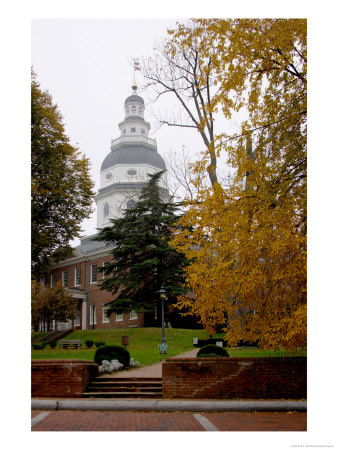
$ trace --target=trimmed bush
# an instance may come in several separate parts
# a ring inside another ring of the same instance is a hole
[[[197,357],[215,357],[213,356],[222,357],[229,357],[229,355],[226,350],[222,347],[215,345],[211,344],[201,348],[197,354]]]
[[[116,359],[126,367],[128,367],[130,362],[130,355],[128,351],[124,348],[120,346],[110,345],[105,345],[99,347],[96,351],[94,356],[94,360],[99,366],[103,360],[112,361],[110,360]]]
[[[105,342],[97,341],[96,340],[95,345],[98,349],[100,346],[103,346],[107,344]]]
[[[92,340],[87,340],[86,339],[85,344],[87,348],[91,348],[94,344],[94,341]]]
[[[54,349],[57,345],[57,341],[51,341],[49,345],[50,345],[50,347]]]
[[[45,347],[46,343],[43,341],[41,342],[40,342],[32,344],[33,345],[33,349],[37,350],[41,350]]]

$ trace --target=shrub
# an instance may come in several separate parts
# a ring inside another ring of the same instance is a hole
[[[213,356],[222,357],[229,357],[229,355],[226,350],[222,347],[215,345],[211,344],[201,348],[197,354],[197,357],[209,357]]]
[[[130,359],[130,355],[128,351],[124,348],[120,346],[110,345],[105,345],[99,347],[96,351],[94,356],[94,360],[99,366],[104,359],[110,361],[116,359],[126,367],[130,366],[129,365]]]
[[[95,345],[98,349],[100,346],[103,346],[107,344],[105,342],[97,341],[96,340]]]
[[[38,350],[42,350],[45,346],[46,344],[43,340],[42,342],[38,342],[31,345],[33,345],[33,349]]]
[[[55,348],[57,345],[57,341],[51,341],[49,345],[50,345],[51,348]]]
[[[91,348],[94,344],[94,341],[92,340],[87,340],[86,339],[85,344],[87,347],[87,348]]]

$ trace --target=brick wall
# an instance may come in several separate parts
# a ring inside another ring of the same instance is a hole
[[[98,365],[93,362],[85,360],[32,360],[31,365],[31,385],[32,397],[52,397],[56,398],[61,397],[65,398],[81,397],[91,379],[95,378],[98,374]]]
[[[169,358],[162,363],[162,386],[163,398],[196,399],[301,399],[306,398],[307,368],[307,357],[278,357],[256,358],[244,358],[232,357],[226,358],[206,357],[204,358]]]

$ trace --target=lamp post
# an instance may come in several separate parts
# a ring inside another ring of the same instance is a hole
[[[164,303],[166,291],[164,287],[165,286],[161,286],[159,293],[160,293],[161,303],[161,312],[162,330],[162,334],[161,343],[158,347],[160,351],[160,353],[167,353],[168,347],[165,340],[164,320]]]
[[[92,308],[92,328],[94,331],[95,327],[95,322],[94,318],[95,310],[95,306],[93,303]]]

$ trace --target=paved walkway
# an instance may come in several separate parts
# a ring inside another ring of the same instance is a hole
[[[110,374],[109,373],[109,377],[120,378],[162,378],[162,362],[151,365],[137,368]],[[199,350],[199,348],[195,348],[191,350],[179,355],[174,356],[174,358],[189,357],[195,357]]]
[[[43,411],[32,411],[32,431],[306,431],[307,427],[306,413],[245,413],[241,412],[225,413],[203,412],[198,413],[184,412],[164,412],[106,411]]]

